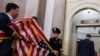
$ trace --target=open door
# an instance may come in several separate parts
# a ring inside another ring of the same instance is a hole
[[[77,41],[76,44],[76,56],[78,56],[78,51],[79,41]]]
[[[90,33],[92,38],[90,39],[94,41],[95,48],[95,52],[98,54],[99,53],[100,45],[99,46],[100,40],[100,24],[79,24],[81,25],[77,25],[76,28],[77,29],[76,32],[77,30],[76,35],[77,33],[77,39],[80,40],[81,38],[78,38],[79,37],[81,37],[83,36],[84,37],[85,34],[89,33],[89,35]],[[76,56],[78,56],[78,50],[79,42],[80,41],[76,41]],[[84,33],[82,33],[83,32],[78,32],[78,30],[81,31],[81,30],[85,31],[87,30],[88,28],[88,31]],[[80,35],[80,33],[82,34]],[[83,40],[84,38],[82,38]],[[84,29],[85,30],[83,30],[83,29]],[[81,36],[79,36],[78,35],[79,35]]]

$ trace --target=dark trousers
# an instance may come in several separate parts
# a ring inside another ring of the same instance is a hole
[[[2,40],[4,41],[0,43],[0,56],[13,56],[12,53],[12,48],[11,48],[13,40],[11,39],[7,40]]]
[[[55,56],[51,51],[47,56]]]
[[[47,56],[55,56],[54,53],[50,52]],[[58,55],[59,56],[61,56],[60,52]]]

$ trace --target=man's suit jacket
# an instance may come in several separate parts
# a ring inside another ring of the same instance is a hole
[[[94,44],[93,41],[92,41],[88,39],[83,39],[85,40],[81,40],[79,44],[79,53],[78,51],[79,55],[80,56],[95,56]]]
[[[7,35],[11,37],[12,33],[13,35],[14,30],[9,27],[8,24],[12,23],[11,22],[11,21],[7,14],[3,13],[0,13],[0,30],[4,31]],[[8,40],[3,40],[0,44],[0,56],[9,56],[9,54],[11,50],[12,41],[14,40],[10,39]],[[11,56],[11,55],[10,54],[10,56]]]

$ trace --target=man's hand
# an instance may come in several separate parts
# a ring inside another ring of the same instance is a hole
[[[13,37],[17,39],[23,39],[23,37],[19,36],[18,33],[15,33]]]
[[[57,56],[58,56],[58,51],[57,50],[53,50],[53,53]]]
[[[16,32],[13,37],[16,39],[21,40],[22,40],[27,43],[32,44],[32,43],[33,42],[29,41],[23,37],[19,36]]]
[[[63,49],[60,49],[60,52],[63,52]]]

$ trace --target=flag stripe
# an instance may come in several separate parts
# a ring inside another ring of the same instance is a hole
[[[36,23],[37,22],[35,22],[31,19],[32,24],[38,31],[44,38],[46,41],[46,37],[40,28]]]
[[[34,31],[36,30],[32,29],[32,28],[29,22],[26,24],[28,28],[29,28],[31,32],[33,37],[32,36],[32,40],[37,41],[36,42],[37,44],[40,40],[40,39],[37,34],[38,33]],[[35,39],[36,40],[34,40],[34,39]]]
[[[28,33],[27,34],[27,29],[25,29],[26,24],[25,26],[24,23],[25,22],[18,22],[21,24],[21,28],[24,33],[25,33],[25,37],[24,38],[28,37],[28,39],[26,39],[32,41],[32,39]]]
[[[21,31],[18,27],[19,25],[21,27],[18,23],[14,24],[16,23],[13,23],[9,25],[20,35],[18,36],[25,37],[20,33]]]
[[[8,36],[4,33],[0,33],[0,37],[6,37]]]
[[[31,53],[30,56],[33,56],[34,50],[35,45],[34,44],[32,51],[31,49]]]
[[[18,56],[23,56],[22,51],[19,44],[19,41],[17,41],[16,44],[17,48]]]
[[[27,55],[24,50],[25,47],[21,44],[20,45],[20,47],[22,51],[23,55],[23,56],[27,56]],[[19,41],[19,43],[23,43],[20,41]]]

